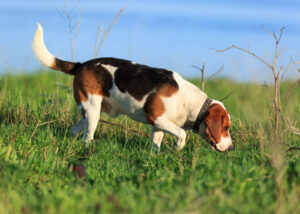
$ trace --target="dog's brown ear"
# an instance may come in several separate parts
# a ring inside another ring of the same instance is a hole
[[[205,119],[206,129],[206,133],[209,137],[212,142],[216,144],[216,143],[220,142],[222,134],[223,136],[227,135],[223,132],[228,132],[229,120],[226,116],[229,117],[225,114],[227,113],[220,105],[216,104],[210,107],[208,111],[208,114]]]
[[[206,118],[205,120],[206,126],[206,133],[209,137],[212,142],[216,144],[221,141],[222,127],[222,120],[214,115],[213,114],[209,114]]]

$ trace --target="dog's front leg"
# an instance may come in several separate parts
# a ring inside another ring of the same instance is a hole
[[[155,127],[156,127],[161,130],[163,130],[177,137],[176,145],[175,146],[177,150],[181,150],[185,145],[186,134],[184,130],[171,121],[162,117],[160,117],[156,119],[155,123]]]
[[[161,143],[164,135],[163,131],[160,130],[153,126],[151,132],[151,138],[152,148],[154,152],[159,152],[160,150]]]

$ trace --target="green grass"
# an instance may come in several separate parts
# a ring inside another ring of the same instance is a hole
[[[71,95],[68,76],[55,72],[39,72],[27,75],[9,75],[0,79],[0,213],[161,213],[185,213],[189,212],[202,213],[273,213],[277,211],[284,213],[300,213],[300,151],[285,152],[287,147],[300,145],[299,138],[282,128],[282,138],[284,143],[280,163],[272,153],[272,139],[270,133],[272,129],[272,113],[268,89],[258,84],[238,83],[223,79],[212,80],[206,84],[206,91],[211,98],[221,99],[231,91],[234,92],[223,102],[231,114],[232,124],[231,133],[236,147],[235,151],[224,153],[213,152],[204,141],[189,131],[186,147],[179,153],[172,149],[174,137],[167,135],[161,152],[156,155],[151,153],[150,139],[106,124],[98,124],[94,144],[88,149],[82,145],[82,134],[76,138],[69,137],[70,129],[80,118]],[[300,92],[298,86],[284,103],[284,110],[292,121],[299,121],[300,108]],[[150,126],[134,122],[124,116],[113,120],[102,114],[102,118],[142,132],[150,132]],[[86,177],[78,180],[67,164],[75,162],[82,158],[86,167]],[[282,95],[287,92],[292,83],[284,82],[282,86]],[[278,166],[281,162],[285,167],[281,168],[284,176],[279,176]],[[284,192],[278,193],[278,178]],[[193,79],[192,81],[199,86],[199,80]],[[283,197],[283,203],[279,204],[279,197]],[[300,127],[299,122],[294,125]]]

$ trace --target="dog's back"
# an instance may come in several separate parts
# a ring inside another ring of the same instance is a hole
[[[175,115],[179,115],[176,110],[180,108],[179,104],[183,104],[183,99],[180,103],[178,100],[179,85],[175,78],[179,79],[180,77],[177,73],[164,69],[154,68],[125,60],[113,58],[100,58],[85,62],[77,68],[74,80],[74,88],[75,100],[79,105],[87,99],[89,94],[97,94],[103,96],[103,101],[102,110],[113,117],[119,114],[125,114],[134,119],[141,122],[154,124],[157,117],[161,116],[166,111],[165,107],[174,108],[174,110],[167,109],[169,113],[174,112]],[[166,105],[166,100],[172,100],[173,102]]]

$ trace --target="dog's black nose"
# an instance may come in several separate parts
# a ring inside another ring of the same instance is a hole
[[[231,145],[228,147],[228,151],[230,151],[234,149],[234,147],[235,146]]]

